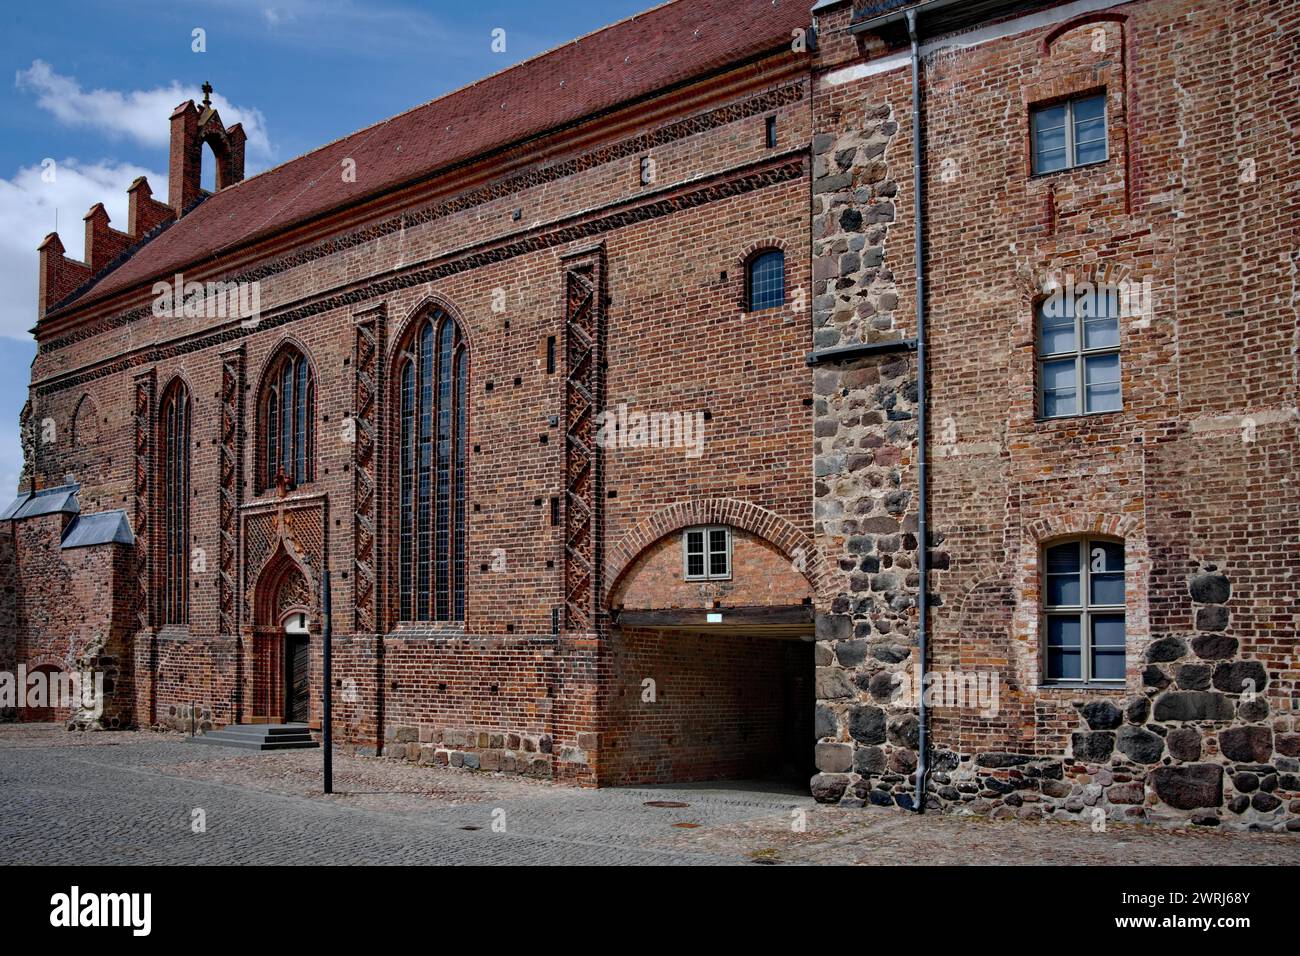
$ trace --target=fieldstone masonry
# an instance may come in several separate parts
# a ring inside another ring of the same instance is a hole
[[[899,130],[888,104],[868,104],[850,120],[839,135],[819,131],[813,138],[812,234],[813,238],[813,340],[816,348],[890,340],[900,337],[894,326],[893,311],[899,302],[893,274],[885,261],[884,245],[889,226],[895,220],[898,185],[891,179],[883,156]]]
[[[1270,717],[1270,707],[1263,693],[1270,679],[1264,665],[1241,654],[1238,640],[1224,632],[1230,623],[1230,580],[1215,564],[1207,564],[1189,579],[1189,594],[1195,605],[1195,632],[1161,636],[1150,643],[1143,672],[1143,693],[1118,704],[1106,699],[1075,701],[1080,727],[1072,734],[1070,751],[1062,760],[1042,760],[1019,754],[987,753],[961,757],[952,771],[932,774],[929,789],[945,809],[1002,816],[1108,819],[1300,831],[1300,739],[1293,716]]]
[[[818,367],[814,373],[814,527],[820,549],[838,569],[840,586],[817,618],[817,773],[811,785],[821,801],[910,805],[907,780],[917,766],[919,721],[900,689],[914,661],[918,586],[914,457],[918,393],[914,356],[902,350]],[[903,338],[893,319],[899,300],[885,245],[898,191],[886,164],[886,152],[899,130],[888,104],[869,104],[842,113],[847,128],[838,135],[822,132],[814,136],[813,209],[814,348],[899,341]]]
[[[587,750],[595,750],[597,742],[595,733],[579,733],[575,745],[557,745],[550,734],[524,734],[512,732],[482,731],[424,725],[395,725],[388,730],[384,756],[424,766],[438,766],[533,776],[548,779],[555,775],[556,763],[588,765]]]

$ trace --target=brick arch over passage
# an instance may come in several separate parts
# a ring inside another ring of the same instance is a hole
[[[730,498],[685,500],[666,507],[641,521],[624,535],[606,554],[603,601],[606,605],[623,577],[647,548],[667,535],[690,526],[715,524],[731,526],[751,533],[765,540],[793,561],[804,555],[801,571],[819,600],[831,597],[832,579],[830,569],[810,537],[787,520],[752,503]]]

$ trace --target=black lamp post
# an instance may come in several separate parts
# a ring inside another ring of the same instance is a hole
[[[332,639],[330,573],[325,569],[322,582],[322,628],[323,650],[323,763],[324,793],[328,794],[332,793],[332,683],[331,650]]]

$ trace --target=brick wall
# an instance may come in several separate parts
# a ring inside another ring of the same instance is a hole
[[[283,528],[314,595],[327,565],[333,584],[337,733],[348,744],[414,759],[508,760],[520,771],[593,783],[599,762],[600,696],[611,680],[602,618],[592,632],[553,632],[552,611],[564,604],[564,525],[552,523],[550,499],[565,501],[564,278],[568,253],[599,244],[604,265],[605,403],[707,417],[702,458],[677,449],[606,449],[601,458],[600,549],[682,500],[740,500],[807,534],[807,371],[802,365],[806,308],[806,164],[800,150],[809,137],[807,60],[781,52],[535,142],[529,150],[493,157],[223,260],[191,277],[260,281],[261,318],[256,323],[153,315],[144,289],[92,307],[42,340],[34,376],[34,419],[55,422],[54,437],[36,447],[35,475],[45,485],[71,472],[83,483],[82,510],[125,507],[134,519],[153,516],[138,548],[137,593],[156,593],[161,555],[157,508],[156,400],[177,377],[185,382],[193,406],[189,624],[158,629],[156,619],[134,641],[136,721],[182,731],[253,717],[267,692],[275,622],[258,619]],[[392,445],[395,346],[434,304],[455,317],[469,345],[467,609],[463,625],[411,626],[396,621],[390,554],[396,554]],[[264,368],[288,341],[310,358],[316,384],[317,480],[280,498],[257,481],[255,410]],[[785,249],[787,304],[752,315],[744,313],[744,258],[757,247]],[[375,545],[367,551],[358,535],[356,414],[375,434],[377,455],[362,477],[376,487]],[[358,407],[358,326],[377,329],[377,408]],[[755,544],[762,559],[751,563],[746,542],[736,583],[746,601],[761,603],[777,550]],[[359,629],[353,605],[356,574],[376,581],[375,632]],[[313,721],[320,719],[319,624],[313,632]],[[784,584],[802,588],[774,603],[796,603],[810,592],[788,571]],[[222,603],[233,589],[237,633],[230,634]],[[557,369],[546,368],[547,339],[559,344]],[[768,116],[777,123],[777,147],[764,141]],[[653,181],[642,183],[641,159],[654,159]],[[97,429],[70,427],[93,410]]]

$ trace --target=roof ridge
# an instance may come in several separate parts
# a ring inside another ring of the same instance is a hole
[[[486,75],[396,113],[323,143],[273,166],[246,177],[238,182],[218,192],[223,193],[232,192],[247,183],[357,136],[382,127],[419,110],[546,58],[590,38],[673,5],[682,0],[665,0],[663,2],[556,45],[518,62]]]

